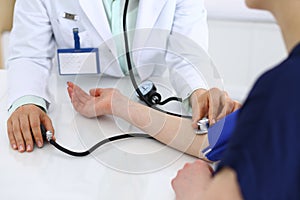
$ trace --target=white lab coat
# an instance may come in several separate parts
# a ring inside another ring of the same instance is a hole
[[[113,76],[121,77],[123,74],[119,66],[111,64],[113,60],[117,62],[116,56],[117,54],[105,11],[101,0],[17,0],[15,7],[14,23],[11,35],[10,44],[10,54],[8,62],[8,89],[9,95],[8,104],[10,105],[19,98],[25,95],[33,95],[41,97],[50,103],[50,99],[47,89],[48,80],[52,66],[52,60],[56,53],[56,48],[73,48],[73,42],[72,29],[76,27],[80,29],[81,47],[99,47],[100,53],[100,64],[101,72]],[[195,45],[202,48],[206,51],[208,44],[208,35],[205,10],[203,0],[140,0],[136,25],[136,29],[141,30],[140,33],[135,33],[133,44],[132,48],[137,50],[133,53],[133,59],[136,66],[143,66],[138,69],[138,73],[142,80],[146,79],[150,76],[161,73],[156,66],[162,64],[157,61],[163,59],[171,68],[170,77],[173,85],[179,96],[185,98],[197,87],[203,87],[203,82],[196,76],[191,67],[186,64],[181,57],[174,54],[186,54],[188,50],[195,52],[193,47],[186,51],[181,45],[175,42],[183,40],[174,37],[172,42],[168,36],[180,35],[185,37]],[[76,14],[78,21],[69,20],[62,17],[63,12]],[[169,46],[180,49],[181,52],[166,54],[165,49]],[[156,52],[155,49],[162,49]],[[185,82],[190,86],[186,86]]]

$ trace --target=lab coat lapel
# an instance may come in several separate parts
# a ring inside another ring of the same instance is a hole
[[[162,9],[167,1],[168,0],[140,0],[139,4],[138,13],[137,19],[136,26],[137,29],[146,28],[152,28],[154,25],[159,16]]]
[[[153,28],[163,8],[168,0],[140,0],[139,5],[136,26],[136,30],[133,42],[133,49],[138,49],[143,48],[148,39]],[[137,70],[141,79],[147,78],[152,72],[153,71],[153,67],[145,67],[141,68],[137,68]],[[138,62],[139,58],[143,57],[142,51],[138,51],[138,53],[133,54],[133,57],[136,64],[140,64]]]
[[[79,0],[80,5],[83,10],[91,22],[94,27],[97,31],[103,40],[103,41],[115,58],[119,57],[118,56],[116,48],[115,42],[112,37],[112,33],[108,22],[105,10],[103,4],[101,0]],[[104,71],[107,71],[105,72],[114,76],[123,76],[123,73],[120,67],[109,67]]]
[[[92,24],[104,41],[111,39],[112,35],[103,4],[101,0],[79,0],[80,5],[83,10],[91,22]]]

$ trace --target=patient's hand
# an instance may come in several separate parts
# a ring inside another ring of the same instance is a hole
[[[72,103],[75,110],[86,117],[90,118],[108,114],[112,114],[112,108],[113,102],[118,103],[116,102],[124,97],[119,91],[119,90],[111,88],[101,88],[91,89],[88,94],[84,91],[78,86],[73,83],[69,82],[68,83],[68,87],[67,89]]]

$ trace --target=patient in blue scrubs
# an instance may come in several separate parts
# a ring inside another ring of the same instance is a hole
[[[245,103],[240,111],[235,129],[214,176],[206,163],[199,161],[190,164],[186,164],[183,169],[179,171],[172,183],[177,199],[210,199],[226,199],[233,200],[238,199],[261,200],[300,200],[300,133],[300,92],[299,88],[300,64],[300,0],[246,0],[248,7],[268,10],[274,15],[281,28],[289,55],[287,59],[271,70],[263,74],[257,81],[250,93]]]

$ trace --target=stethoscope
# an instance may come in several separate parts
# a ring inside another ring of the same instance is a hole
[[[179,117],[186,118],[192,118],[192,116],[188,116],[170,112],[160,109],[155,105],[163,105],[171,101],[177,101],[182,102],[182,99],[178,97],[170,97],[163,101],[161,101],[161,95],[157,92],[157,88],[155,87],[154,83],[150,81],[146,81],[139,85],[137,83],[135,79],[132,64],[129,48],[129,45],[127,31],[127,23],[126,23],[129,0],[125,0],[125,4],[123,12],[123,28],[124,40],[126,56],[126,60],[131,82],[134,88],[139,99],[146,103],[146,105],[154,109],[167,114]],[[47,141],[59,150],[65,153],[70,155],[79,157],[88,155],[104,144],[118,140],[123,139],[135,137],[149,138],[154,139],[150,135],[142,133],[137,133],[123,134],[104,139],[93,146],[89,149],[85,151],[81,152],[76,152],[68,149],[62,146],[52,139],[53,137],[53,133],[45,129],[43,125],[41,125],[41,129],[42,135],[44,140]],[[196,134],[206,134],[208,130],[209,124],[208,119],[204,118],[198,122],[198,130],[196,130]]]
[[[171,97],[163,101],[161,101],[161,95],[158,93],[156,88],[153,82],[148,80],[138,85],[135,79],[134,73],[133,70],[131,57],[130,53],[129,46],[127,31],[127,23],[126,23],[129,0],[125,0],[125,4],[123,14],[123,28],[126,57],[126,60],[130,78],[133,86],[139,99],[143,101],[148,106],[154,109],[167,114],[179,117],[186,118],[192,118],[192,116],[188,116],[170,112],[168,111],[163,110],[157,107],[156,105],[163,105],[171,101],[177,101],[182,102],[182,99],[178,97]]]
[[[189,115],[183,115],[163,110],[157,107],[156,105],[163,105],[171,101],[175,101],[182,102],[182,98],[178,97],[170,97],[163,101],[161,101],[161,96],[157,91],[157,89],[152,81],[149,80],[145,81],[139,85],[138,86],[134,75],[129,47],[129,45],[127,31],[127,24],[126,22],[129,3],[129,0],[125,0],[125,4],[123,14],[123,28],[125,48],[126,56],[126,60],[130,78],[132,84],[134,88],[139,99],[146,103],[146,105],[154,109],[164,113],[178,117],[191,119],[193,117]],[[205,117],[197,122],[198,128],[195,132],[197,134],[205,134],[208,132],[209,124],[209,120]]]

